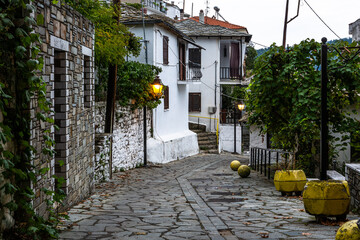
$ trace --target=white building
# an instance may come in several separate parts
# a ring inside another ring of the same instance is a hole
[[[243,65],[246,47],[251,38],[247,32],[246,28],[211,18],[205,17],[201,10],[200,16],[184,20],[175,24],[176,27],[194,39],[196,43],[204,47],[205,51],[189,50],[189,57],[190,67],[199,67],[202,76],[200,84],[190,84],[189,99],[189,122],[198,122],[206,126],[207,132],[219,132],[219,150],[234,152],[236,143],[236,152],[242,153],[241,142],[241,128],[238,122],[241,115],[237,109],[237,112],[234,127],[234,103],[226,104],[230,102],[228,97],[221,94],[225,86],[233,86],[242,84],[242,80],[245,75]],[[234,26],[234,30],[229,28]]]
[[[131,32],[145,40],[143,44],[148,46],[143,46],[140,56],[136,58],[129,58],[129,60],[137,61],[161,67],[162,71],[159,76],[165,86],[165,97],[161,105],[154,109],[152,114],[153,137],[148,140],[148,161],[158,163],[163,163],[197,154],[199,150],[196,134],[188,129],[188,97],[189,83],[187,80],[190,75],[186,67],[187,60],[188,44],[198,49],[198,45],[190,38],[173,26],[174,20],[154,14],[144,16],[144,28],[141,14],[133,8],[123,5],[122,23],[129,27]]]
[[[352,36],[352,40],[355,41],[360,41],[360,19],[359,19],[354,22],[350,24],[349,25],[349,34],[353,35]]]

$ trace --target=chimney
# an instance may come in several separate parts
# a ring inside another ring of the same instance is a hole
[[[200,10],[199,17],[199,22],[203,24],[204,24],[204,14],[203,10]]]
[[[174,5],[174,1],[171,1],[171,4]]]

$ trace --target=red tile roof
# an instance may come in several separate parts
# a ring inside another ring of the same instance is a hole
[[[243,29],[247,31],[246,27],[241,26],[226,22],[212,18],[208,17],[205,16],[204,19],[205,24],[219,26],[224,27],[230,29],[238,30],[239,29]],[[194,20],[198,22],[199,22],[199,16],[195,16],[195,17],[188,18]]]

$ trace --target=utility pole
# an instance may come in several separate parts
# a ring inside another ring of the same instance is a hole
[[[283,47],[285,50],[286,44],[287,27],[288,22],[289,23],[297,17],[298,17],[299,13],[300,5],[300,0],[298,0],[298,4],[297,15],[288,21],[288,14],[289,4],[289,0],[286,0],[285,18],[284,24],[283,39]]]
[[[108,67],[109,75],[108,80],[107,99],[106,106],[105,127],[105,133],[109,133],[112,134],[113,132],[114,118],[115,107],[116,97],[116,90],[117,68],[117,64],[110,64],[109,69]],[[120,9],[121,1],[119,0],[113,0],[113,4],[116,12],[116,14],[114,18],[117,20],[117,24],[120,24]],[[112,151],[113,137],[111,137],[110,140],[110,150],[109,169],[110,179],[112,179]]]

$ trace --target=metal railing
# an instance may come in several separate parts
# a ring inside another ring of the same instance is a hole
[[[294,165],[290,157],[294,154],[293,153],[285,151],[273,149],[268,149],[255,147],[251,147],[250,154],[250,164],[251,168],[257,171],[260,171],[260,175],[264,173],[265,176],[267,176],[269,180],[271,176],[271,165],[272,167],[275,163],[275,170],[279,170],[279,163],[283,162],[286,169],[288,168],[289,164],[291,164],[294,169]]]
[[[237,125],[243,114],[243,113],[239,112],[241,111],[236,110],[235,113],[235,117],[234,114],[234,109],[221,109],[220,114],[220,123],[223,124],[234,124],[234,121]]]
[[[181,74],[179,69],[179,81],[200,81],[202,77],[203,76],[201,71],[201,67],[197,67],[191,66],[191,65],[187,63],[188,64],[182,66],[185,66],[182,71],[186,72],[184,73],[186,74]]]
[[[166,13],[166,4],[161,0],[143,0],[144,5],[148,7],[150,7],[156,10]]]
[[[242,78],[241,73],[242,75],[242,72],[240,68],[221,67],[220,67],[220,79],[232,79],[241,80]]]

